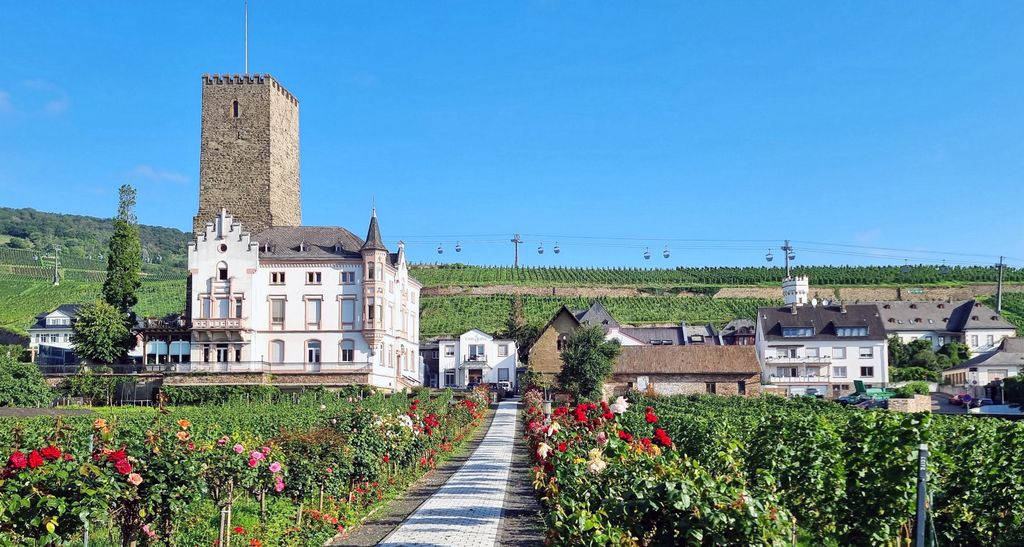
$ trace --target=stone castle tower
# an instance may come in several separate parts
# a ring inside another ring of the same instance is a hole
[[[202,233],[206,224],[213,221],[222,208],[241,221],[243,229],[254,235],[271,226],[299,226],[301,221],[299,157],[298,100],[270,75],[203,75],[199,210],[193,221],[193,234]]]

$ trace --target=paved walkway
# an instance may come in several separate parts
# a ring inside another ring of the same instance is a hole
[[[496,545],[510,469],[516,432],[516,414],[518,401],[505,401],[499,404],[490,428],[480,445],[465,464],[442,486],[399,526],[379,544],[387,546],[455,546],[480,547]]]

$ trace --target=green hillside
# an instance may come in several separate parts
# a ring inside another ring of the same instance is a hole
[[[98,257],[106,252],[108,242],[113,232],[113,220],[88,216],[43,212],[28,208],[16,209],[0,207],[0,248],[29,250],[34,255],[50,255],[55,244],[60,246],[62,261],[72,261],[79,259],[86,262],[85,266],[90,266],[92,262],[103,264]],[[171,268],[182,269],[186,263],[185,247],[189,234],[173,228],[144,225],[140,225],[140,238],[144,254],[154,265],[158,263]],[[87,267],[78,269],[94,269],[105,270],[103,266],[98,268]]]
[[[3,275],[0,279],[0,329],[23,334],[33,321],[35,315],[52,309],[61,304],[70,303],[86,303],[100,298],[102,282],[74,281],[64,281],[57,287],[44,280]],[[139,295],[139,303],[135,308],[137,313],[143,316],[159,316],[183,311],[185,300],[185,283],[183,279],[175,280],[145,280]]]
[[[563,304],[575,309],[587,307],[592,300],[600,300],[618,321],[626,324],[673,323],[686,322],[696,324],[713,323],[718,329],[734,318],[755,318],[757,307],[775,305],[782,301],[752,298],[671,297],[607,297],[603,298],[522,296],[524,317],[529,324],[544,325]],[[514,296],[443,296],[422,298],[420,332],[423,337],[461,333],[474,327],[490,332],[504,328],[511,312]]]
[[[513,285],[517,286],[628,287],[669,287],[687,290],[706,287],[777,286],[785,274],[782,267],[680,267],[673,269],[525,267],[516,269],[510,266],[470,266],[458,264],[432,265],[421,264],[412,266],[412,275],[426,287]],[[995,268],[979,266],[960,266],[945,268],[935,265],[914,265],[903,271],[903,266],[797,266],[793,268],[794,275],[809,276],[815,286],[915,286],[979,283],[995,283],[997,275]],[[1024,268],[1006,268],[1003,275],[1006,282],[1024,283]]]

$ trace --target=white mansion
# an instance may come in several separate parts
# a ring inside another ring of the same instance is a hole
[[[418,353],[418,317],[420,284],[408,275],[404,246],[399,242],[398,253],[389,253],[382,241],[375,211],[371,218],[365,241],[341,227],[272,226],[253,236],[225,210],[209,223],[188,248],[192,344],[191,363],[178,365],[184,371],[235,372],[269,372],[282,378],[333,373],[348,383],[362,383],[393,390],[420,384]]]

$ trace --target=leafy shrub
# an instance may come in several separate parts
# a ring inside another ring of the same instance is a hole
[[[928,383],[921,381],[912,381],[903,386],[895,389],[896,396],[900,398],[911,398],[915,395],[928,395],[930,392]]]
[[[11,354],[0,354],[0,407],[33,407],[48,406],[53,402],[54,396],[53,392],[47,384],[35,364],[18,362]]]

